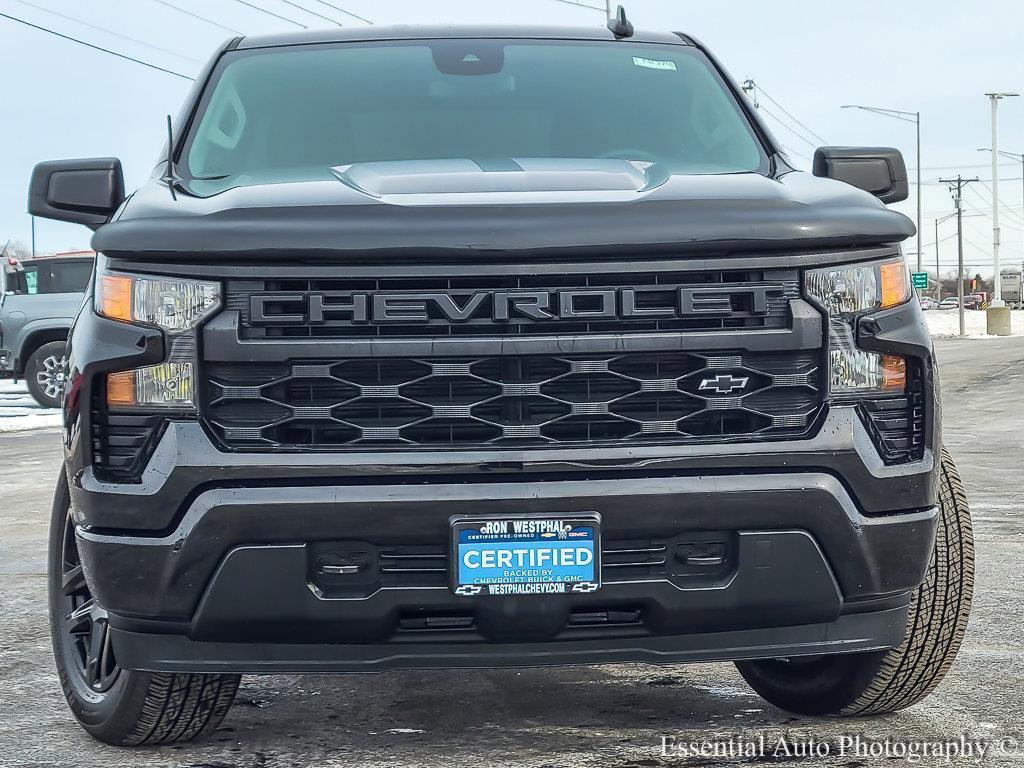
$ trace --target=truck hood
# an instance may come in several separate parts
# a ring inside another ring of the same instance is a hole
[[[868,194],[843,183],[794,171],[773,179],[756,173],[674,175],[651,163],[619,160],[509,160],[501,162],[433,161],[366,163],[327,169],[319,180],[269,182],[248,178],[190,182],[174,191],[154,178],[128,200],[114,221],[96,230],[92,248],[113,257],[162,260],[273,259],[347,258],[512,255],[527,257],[611,253],[727,254],[737,252],[864,246],[899,242],[915,233],[912,222]]]

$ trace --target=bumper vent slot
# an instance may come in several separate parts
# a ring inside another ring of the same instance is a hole
[[[908,384],[904,397],[864,400],[859,409],[863,421],[886,464],[895,464],[921,460],[924,454],[925,438],[925,402],[922,363],[916,360],[907,360]]]
[[[629,607],[618,607],[605,610],[586,610],[574,611],[569,615],[568,624],[570,628],[615,625],[636,625],[641,623],[642,615],[642,609]]]
[[[94,404],[91,416],[91,447],[94,467],[99,475],[119,481],[131,481],[139,477],[145,464],[155,447],[165,419],[159,415],[122,414],[107,412]]]
[[[538,445],[616,441],[690,441],[793,437],[808,433],[822,405],[818,351],[718,354],[658,352],[619,355],[521,356],[444,359],[346,359],[316,364],[300,361],[269,366],[240,363],[207,363],[208,383],[203,415],[214,433],[230,448],[248,450],[291,448],[331,450],[372,445],[403,447],[419,446]]]

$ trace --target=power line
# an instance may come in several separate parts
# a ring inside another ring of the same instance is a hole
[[[308,29],[309,27],[293,19],[283,16],[251,3],[246,0],[237,0],[235,1],[245,6],[269,16],[282,20],[304,29]]]
[[[234,34],[243,34],[238,30],[227,26],[218,22],[185,9],[165,0],[152,0],[155,2],[183,14],[218,27]]]
[[[1021,223],[1024,223],[1024,217],[1013,208],[1000,201],[1001,207],[1017,220]],[[983,194],[972,188],[968,188],[982,203],[991,206],[991,199],[986,199]],[[991,219],[991,209],[987,212],[978,211]],[[991,194],[991,189],[986,182],[978,182],[985,186]]]
[[[176,56],[198,64],[204,63],[199,60],[185,55],[179,52],[161,47],[118,32],[95,25],[83,20],[75,18],[51,9],[23,0],[14,0],[21,4],[87,27],[158,51]]]
[[[742,84],[742,89],[745,93],[752,94],[751,99],[754,107],[769,116],[777,123],[812,148],[816,150],[819,146],[829,144],[817,134],[811,130],[762,89],[754,80],[749,78]],[[763,106],[760,102],[758,95],[763,95],[775,105],[808,134],[818,140],[813,141],[774,113]]]
[[[945,186],[945,182],[941,179],[931,179],[921,182],[926,186]],[[1022,177],[1015,177],[1007,178],[1000,176],[1000,182],[1013,181],[1021,181]],[[990,179],[979,179],[979,181],[983,181],[990,182]]]
[[[133,62],[152,69],[190,81],[194,81],[194,78],[176,71],[165,68],[85,41],[27,21],[10,15],[6,13],[0,12],[0,16],[7,19],[55,36],[125,60]]]
[[[991,164],[960,164],[962,165],[938,166],[922,166],[922,170],[946,170],[991,168]],[[998,164],[1003,167],[1011,166],[1016,167],[1020,166],[1020,163],[1012,162],[1002,162]],[[909,167],[907,171],[916,171],[915,167]]]
[[[561,2],[568,5],[572,5],[577,7],[581,7],[599,11],[606,14],[606,8],[602,8],[595,6],[590,5],[586,3],[578,2],[573,1],[575,0],[556,0],[557,2]]]
[[[999,201],[1001,207],[1007,211],[1018,220],[1022,223],[1024,223],[1024,218],[1008,207],[1003,201]],[[994,198],[994,192],[989,183],[983,181],[982,184]]]
[[[805,154],[790,147],[786,145],[782,145],[782,148],[788,152],[796,155],[808,161],[809,162],[813,162],[812,158]]]
[[[341,23],[331,18],[310,9],[304,7],[290,0],[281,0],[279,1],[299,10],[327,21],[338,26],[342,26]]]
[[[1014,218],[1010,220],[1016,223],[1024,224],[1024,218],[1015,211],[1006,205],[1001,205]],[[987,199],[979,192],[972,189],[973,194],[983,203],[990,206],[991,204],[991,199]],[[993,217],[990,209],[987,213],[976,208],[972,208],[990,219]],[[1004,223],[1003,226],[1018,231],[1024,231],[1014,226]],[[987,189],[988,185],[983,182],[981,182]]]
[[[356,19],[364,22],[369,25],[373,25],[374,22],[338,6],[332,4],[323,0],[316,0],[316,2],[331,8]]]
[[[816,149],[819,145],[807,138],[798,131],[790,126],[769,110],[762,106],[757,107],[759,110],[773,119],[777,123],[791,133],[791,134],[807,144],[811,147]]]
[[[800,126],[810,135],[819,141],[823,145],[827,145],[830,143],[824,139],[808,127],[791,113],[777,101],[768,94],[763,88],[758,85],[757,87],[758,91],[776,106],[785,114],[793,120],[796,124]]]

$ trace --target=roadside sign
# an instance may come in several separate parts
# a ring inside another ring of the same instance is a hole
[[[920,290],[925,290],[928,286],[928,272],[912,272],[912,283],[914,288]]]

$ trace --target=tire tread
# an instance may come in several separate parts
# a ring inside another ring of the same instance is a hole
[[[923,584],[914,592],[909,609],[908,632],[901,646],[885,654],[879,672],[861,694],[838,714],[861,716],[890,712],[916,704],[931,693],[947,674],[959,651],[968,622],[974,583],[974,559],[973,532],[966,495],[960,477],[948,452],[944,448],[941,456],[939,504],[941,518],[932,559]]]
[[[898,647],[885,651],[858,654],[825,656],[803,665],[776,659],[736,662],[741,674],[762,697],[784,709],[802,714],[844,716],[866,716],[892,712],[916,704],[930,694],[945,677],[959,652],[968,622],[974,587],[975,563],[973,532],[966,494],[952,458],[943,447],[939,463],[939,517],[934,545],[922,584],[911,595],[904,638]]]

